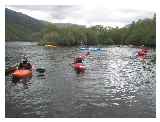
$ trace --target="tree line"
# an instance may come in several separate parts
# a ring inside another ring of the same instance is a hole
[[[138,46],[142,45],[151,47],[155,47],[156,45],[156,15],[154,15],[154,17],[150,19],[148,18],[142,20],[134,21],[132,23],[121,28],[117,27],[113,28],[113,27],[99,25],[93,26],[88,28],[80,26],[72,26],[65,28],[59,28],[57,27],[53,24],[48,24],[48,26],[41,32],[35,34],[35,39],[41,40],[40,43],[42,45],[47,44],[51,44],[65,46],[74,46],[82,44],[87,45],[134,45]]]

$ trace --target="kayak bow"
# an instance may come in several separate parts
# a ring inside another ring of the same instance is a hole
[[[79,72],[84,72],[86,68],[86,66],[84,64],[80,63],[75,63],[77,64],[73,64],[74,69]]]

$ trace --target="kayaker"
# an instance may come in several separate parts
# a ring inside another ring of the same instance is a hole
[[[145,53],[143,51],[139,51],[138,54],[138,56],[145,56]]]
[[[141,51],[145,53],[149,52],[148,51],[148,49],[147,48],[143,48]]]
[[[83,63],[83,59],[82,56],[79,56],[74,59],[74,64],[79,63]]]
[[[24,57],[22,61],[22,63],[21,61],[18,67],[18,69],[30,69],[28,70],[32,69],[32,66],[29,62],[27,58],[28,57]]]
[[[83,61],[86,57],[87,56],[91,53],[90,52],[86,52],[88,53],[82,54],[74,59],[74,64],[77,63],[83,63]]]

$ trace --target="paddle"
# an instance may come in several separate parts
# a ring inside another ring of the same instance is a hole
[[[32,69],[36,71],[36,72],[43,73],[47,70],[44,68],[36,68],[36,66],[34,65],[32,65]]]
[[[46,70],[43,68],[37,68],[36,71],[40,73],[44,73]]]

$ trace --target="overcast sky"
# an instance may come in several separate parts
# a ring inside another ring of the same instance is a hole
[[[152,18],[154,14],[154,12],[141,10],[129,9],[107,9],[107,7],[97,6],[99,7],[94,6],[90,6],[62,5],[18,5],[10,6],[5,6],[8,8],[14,10],[18,12],[21,12],[37,19],[44,20],[55,23],[71,23],[89,26],[91,26],[99,24],[106,26],[110,26],[115,27],[117,26],[122,27],[126,25],[132,23],[130,22],[135,21],[139,19],[150,18]]]

